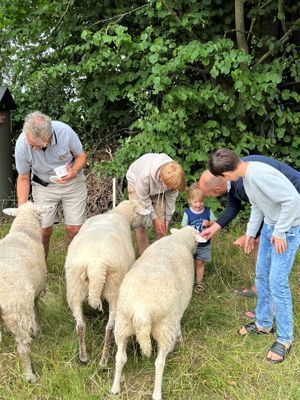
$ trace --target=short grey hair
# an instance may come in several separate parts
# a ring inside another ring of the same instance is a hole
[[[39,142],[47,140],[52,136],[52,123],[50,117],[38,111],[33,111],[35,112],[30,113],[26,116],[25,121],[23,127],[23,131],[25,135],[29,133],[35,141]]]

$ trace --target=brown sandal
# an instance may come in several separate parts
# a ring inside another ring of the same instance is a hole
[[[194,292],[199,293],[203,292],[204,290],[204,285],[202,281],[200,282],[196,282],[194,286]]]
[[[275,329],[271,328],[270,331],[265,331],[258,329],[254,321],[252,323],[244,325],[240,328],[237,332],[239,336],[246,336],[246,335],[251,333],[262,334],[273,334]],[[243,333],[241,333],[241,330],[244,329]]]

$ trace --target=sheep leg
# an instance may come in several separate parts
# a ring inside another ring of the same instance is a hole
[[[76,329],[79,336],[79,358],[82,363],[86,363],[88,362],[87,349],[86,351],[85,335],[86,327],[84,322],[81,323],[76,325]]]
[[[1,316],[2,310],[0,306],[0,343],[2,340],[2,335],[1,328],[2,320]]]
[[[34,384],[37,380],[36,376],[33,374],[31,365],[29,344],[23,343],[22,342],[18,341],[17,350],[20,357],[22,366],[26,380],[30,383]]]
[[[86,349],[85,336],[86,326],[83,317],[82,305],[81,304],[74,307],[72,307],[72,310],[74,317],[76,321],[76,330],[78,334],[79,338],[79,358],[82,363],[87,363],[88,361],[87,351]]]
[[[169,352],[164,349],[159,348],[158,355],[155,361],[155,382],[154,389],[152,397],[153,400],[161,400],[162,396],[161,395],[162,384],[163,372],[164,370],[166,357]]]
[[[122,373],[123,368],[127,360],[127,355],[126,350],[128,341],[128,337],[118,343],[118,349],[116,355],[115,373],[114,377],[114,381],[111,389],[111,393],[113,394],[117,394],[120,392],[120,388]]]
[[[41,330],[39,318],[38,297],[34,301],[34,306],[35,322],[35,326],[33,334],[34,337],[40,337],[41,334]]]
[[[181,330],[180,325],[177,333],[176,342],[176,343],[181,344],[183,343],[183,339]]]
[[[101,358],[99,364],[100,367],[103,368],[107,365],[110,349],[113,339],[113,330],[115,322],[115,316],[116,312],[115,311],[115,307],[110,305],[109,318],[108,322],[106,326],[106,331],[105,335],[103,348]]]

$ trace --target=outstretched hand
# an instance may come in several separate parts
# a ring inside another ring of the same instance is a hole
[[[239,247],[245,248],[243,247],[245,247],[246,239],[246,235],[244,235],[240,236],[237,240],[235,240],[233,244]]]
[[[281,239],[276,237],[272,235],[270,242],[271,244],[274,243],[276,253],[281,254],[287,249],[287,244],[285,239]]]
[[[221,227],[218,223],[214,223],[214,224],[207,228],[203,230],[200,234],[200,236],[206,239],[206,240],[210,240],[216,233],[217,232],[221,229]]]
[[[244,250],[245,254],[249,255],[252,250],[254,250],[254,241],[255,241],[254,237],[250,237],[252,236],[245,235],[245,239]]]

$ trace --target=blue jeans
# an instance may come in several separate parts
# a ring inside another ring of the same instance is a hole
[[[256,267],[256,286],[257,290],[256,325],[260,328],[271,329],[273,324],[274,314],[275,314],[277,329],[277,341],[283,344],[291,344],[293,341],[293,322],[292,299],[289,283],[289,278],[296,252],[299,246],[300,240],[300,226],[292,227],[286,234],[287,249],[282,255],[275,252],[274,243],[270,244],[270,240],[274,229],[274,225],[264,224],[261,234]]]

